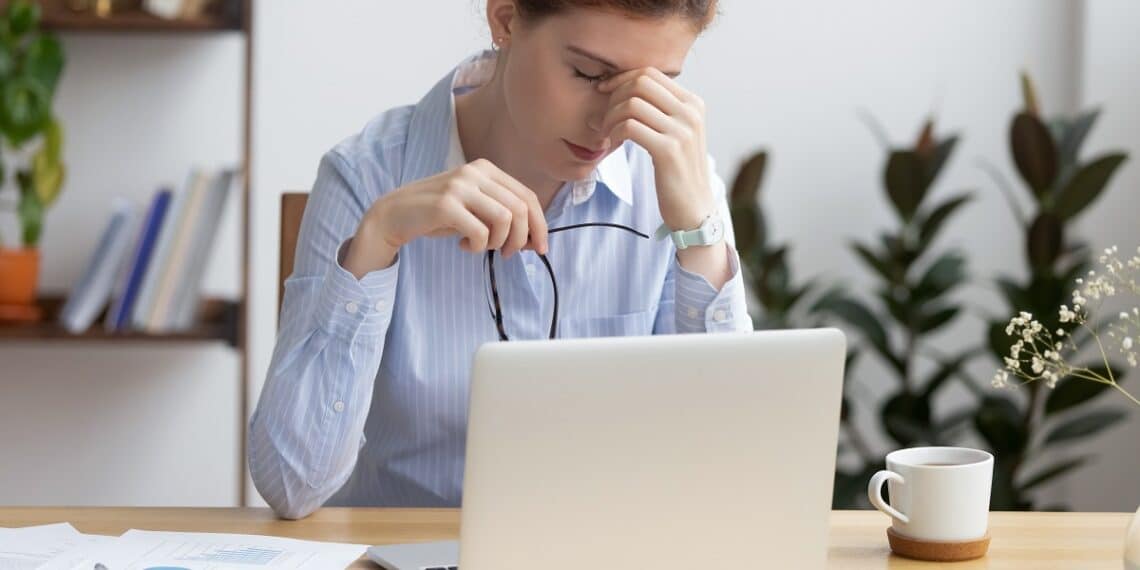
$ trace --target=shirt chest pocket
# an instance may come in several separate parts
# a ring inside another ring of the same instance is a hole
[[[653,328],[656,317],[657,309],[654,307],[648,310],[609,316],[570,318],[559,318],[558,333],[560,338],[576,338],[626,336],[645,336],[653,334]]]

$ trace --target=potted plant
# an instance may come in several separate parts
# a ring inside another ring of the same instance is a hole
[[[64,65],[64,56],[61,44],[53,34],[40,32],[40,6],[28,0],[13,0],[0,15],[0,197],[15,193],[15,199],[2,201],[5,209],[15,211],[20,231],[18,236],[0,236],[0,306],[30,306],[35,298],[39,260],[38,248],[45,210],[56,200],[62,187],[65,171],[62,161],[62,130],[52,108],[55,91]]]
[[[1068,303],[1073,288],[1092,263],[1092,254],[1073,227],[1074,221],[1100,198],[1117,170],[1127,161],[1127,154],[1114,151],[1085,159],[1080,152],[1101,111],[1095,108],[1070,116],[1045,116],[1030,76],[1021,74],[1023,108],[1014,115],[1008,131],[1014,165],[1029,199],[1029,208],[1021,208],[1013,187],[993,167],[987,167],[1008,201],[1024,240],[1025,276],[999,275],[995,281],[1011,314],[1030,313],[1047,332],[1063,331],[1076,350],[1094,347],[1097,338],[1083,327],[1072,327],[1073,321],[1063,321],[1057,307]],[[1049,381],[1025,383],[1022,397],[1009,397],[999,392],[984,398],[975,417],[975,429],[995,455],[992,507],[996,510],[1062,510],[1065,505],[1042,505],[1034,498],[1038,487],[1080,468],[1093,458],[1087,456],[1051,461],[1054,449],[1079,449],[1076,445],[1124,419],[1117,411],[1097,409],[1093,400],[1107,385],[1073,381],[1064,372],[1073,368],[1052,370],[1059,375]],[[1021,337],[1008,334],[1009,324],[1003,315],[989,318],[988,352],[1001,363],[1022,355],[1021,373],[1035,376],[1033,361],[1018,348]],[[1120,379],[1123,367],[1096,353],[1093,362],[1082,365],[1102,377]]]

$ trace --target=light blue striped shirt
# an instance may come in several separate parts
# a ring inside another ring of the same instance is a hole
[[[415,105],[391,109],[369,122],[360,133],[339,143],[322,158],[300,229],[293,273],[286,282],[278,336],[264,387],[249,429],[248,461],[256,488],[280,516],[302,517],[323,505],[457,507],[461,501],[470,368],[476,348],[499,339],[490,313],[484,256],[461,251],[457,237],[417,239],[401,248],[394,266],[369,273],[359,280],[340,265],[340,256],[369,205],[391,190],[462,164],[453,96],[489,79],[493,64],[488,51],[464,61]],[[727,232],[733,276],[719,292],[701,276],[679,267],[671,240],[644,239],[619,229],[590,227],[550,235],[548,256],[559,286],[559,338],[752,330],[731,229]],[[587,180],[564,183],[545,213],[550,228],[594,221],[622,224],[651,235],[661,225],[651,159],[645,150],[629,141],[604,159]],[[532,250],[494,263],[507,333],[515,339],[545,338],[549,330],[553,296],[546,269]],[[724,184],[713,171],[710,177],[725,221],[729,219]]]

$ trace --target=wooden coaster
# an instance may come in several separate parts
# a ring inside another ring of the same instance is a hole
[[[991,537],[988,532],[983,538],[975,540],[946,542],[926,541],[907,537],[897,533],[889,526],[886,531],[891,549],[894,553],[907,558],[928,561],[944,562],[972,560],[984,556],[987,552]]]

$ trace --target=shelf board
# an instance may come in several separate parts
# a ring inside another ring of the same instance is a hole
[[[37,302],[43,311],[43,318],[40,322],[24,324],[0,323],[0,341],[62,342],[224,342],[233,347],[237,347],[238,329],[237,323],[239,311],[238,303],[232,300],[214,299],[204,299],[199,309],[199,321],[190,329],[178,332],[155,334],[136,331],[118,332],[109,332],[103,329],[102,314],[88,330],[74,335],[58,324],[58,315],[64,301],[63,297],[43,297]]]
[[[169,20],[138,10],[125,11],[113,14],[107,18],[100,17],[91,12],[76,12],[52,3],[44,3],[43,8],[42,28],[58,32],[129,33],[185,33],[242,31],[242,23],[239,13],[225,14],[209,13],[197,18]]]

